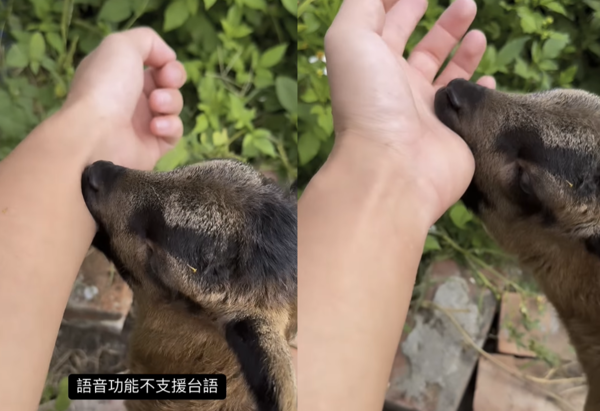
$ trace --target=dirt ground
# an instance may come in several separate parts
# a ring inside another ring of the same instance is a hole
[[[87,328],[80,325],[71,325],[64,322],[61,326],[58,335],[49,369],[48,384],[56,386],[58,381],[72,373],[119,373],[126,370],[126,356],[127,342],[133,326],[134,317],[130,311],[125,321],[122,332],[120,334],[100,326],[95,326],[92,320]],[[104,271],[108,279],[109,274],[105,260],[89,255],[84,264],[88,271],[100,272]]]

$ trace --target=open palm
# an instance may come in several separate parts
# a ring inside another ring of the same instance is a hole
[[[455,78],[471,78],[486,48],[485,36],[480,31],[472,31],[465,35],[476,14],[476,3],[472,0],[457,0],[446,11],[431,30],[414,49],[408,59],[402,58],[407,41],[427,8],[427,0],[345,0],[326,37],[326,51],[336,131],[336,145],[350,145],[359,140],[364,144],[380,146],[379,158],[373,161],[384,166],[387,160],[405,176],[422,189],[434,220],[462,195],[471,180],[474,169],[474,160],[466,144],[454,133],[439,121],[432,110],[436,90]],[[444,70],[436,77],[444,61],[464,35],[462,44]],[[488,87],[496,87],[493,78],[483,77],[478,83]]]

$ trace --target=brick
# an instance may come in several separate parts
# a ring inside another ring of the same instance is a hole
[[[111,275],[111,265],[101,252],[92,248],[86,256],[72,290],[63,318],[63,322],[69,325],[85,327],[102,327],[120,334],[128,313],[132,305],[133,295],[131,290],[114,269]]]
[[[505,293],[502,300],[498,336],[498,352],[526,357],[536,357],[536,353],[528,349],[530,342],[534,341],[566,361],[576,361],[575,351],[570,342],[567,334],[561,323],[555,310],[544,296],[529,297],[524,299],[519,293]],[[525,326],[525,317],[530,324],[529,329]],[[526,311],[526,318],[521,312],[522,306]]]
[[[423,308],[416,312],[409,313],[393,365],[389,386],[386,396],[386,404],[390,407],[398,407],[418,411],[455,411],[458,407],[478,359],[478,352],[472,347],[467,345],[463,337],[455,326],[443,312],[429,308]],[[482,346],[489,331],[497,302],[490,291],[479,287],[470,281],[470,274],[462,271],[453,261],[443,261],[432,264],[425,278],[431,285],[423,297],[448,310],[471,337],[478,346]]]
[[[542,390],[549,391],[563,399],[574,411],[579,411],[583,410],[587,389],[584,385],[571,383],[557,384],[545,384],[541,385],[526,381],[509,373],[485,358],[482,357],[479,361],[473,411],[563,411],[564,409]],[[522,372],[542,379],[548,373],[549,368],[542,360],[528,359],[518,359],[512,356],[495,354],[491,358],[504,364],[513,370]]]

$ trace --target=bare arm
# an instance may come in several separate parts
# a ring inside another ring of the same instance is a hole
[[[172,51],[150,30],[134,30],[108,39],[82,63],[77,72],[71,93],[64,108],[33,131],[0,165],[0,393],[3,409],[21,411],[37,409],[58,330],[71,288],[95,232],[95,224],[83,201],[80,185],[81,173],[86,165],[101,159],[136,168],[151,168],[158,159],[181,135],[181,123],[177,116],[181,109],[179,89],[185,79],[185,73]],[[144,81],[143,62],[153,67],[152,84]],[[163,92],[171,94],[171,101],[156,99],[151,95]],[[110,92],[126,94],[117,101]],[[115,79],[112,70],[122,72]],[[131,88],[124,88],[119,82],[128,83]]]
[[[387,384],[410,301],[416,273],[428,227],[464,193],[473,175],[474,161],[466,143],[440,123],[432,110],[435,91],[455,77],[470,78],[485,50],[485,36],[476,30],[465,34],[475,15],[477,5],[471,0],[456,0],[407,59],[403,59],[405,44],[428,6],[424,0],[345,0],[325,39],[327,62],[336,137],[333,153],[305,190],[299,204],[299,371],[299,406],[302,411],[326,411],[337,409],[348,411],[381,411]],[[436,77],[442,63],[463,36],[462,44],[443,72]],[[494,87],[494,79],[484,78],[479,83]]]
[[[0,286],[0,396],[8,410],[33,410],[37,408],[57,333],[73,282],[95,232],[95,224],[84,203],[79,189],[81,172],[91,157],[92,144],[81,138],[87,127],[67,113],[62,113],[37,129],[0,164]],[[102,136],[87,136],[90,142]]]
[[[308,186],[300,200],[299,213],[299,263],[300,267],[299,290],[300,323],[299,344],[302,348],[300,357],[299,403],[302,410],[380,410],[394,356],[410,300],[416,272],[427,230],[429,218],[417,192],[409,181],[401,182],[394,169],[383,167],[368,169],[358,166],[342,153],[336,153]]]

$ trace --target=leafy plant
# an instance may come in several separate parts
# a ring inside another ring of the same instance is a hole
[[[183,90],[185,106],[182,116],[186,133],[180,144],[160,161],[156,168],[164,170],[210,158],[234,158],[251,162],[262,169],[277,172],[282,178],[295,179],[297,172],[297,136],[296,49],[297,32],[294,1],[283,0],[9,0],[0,4],[0,17],[4,34],[0,56],[0,138],[0,159],[7,155],[31,129],[60,108],[68,89],[78,62],[110,33],[141,25],[153,27],[175,49],[188,74],[188,81]]]

